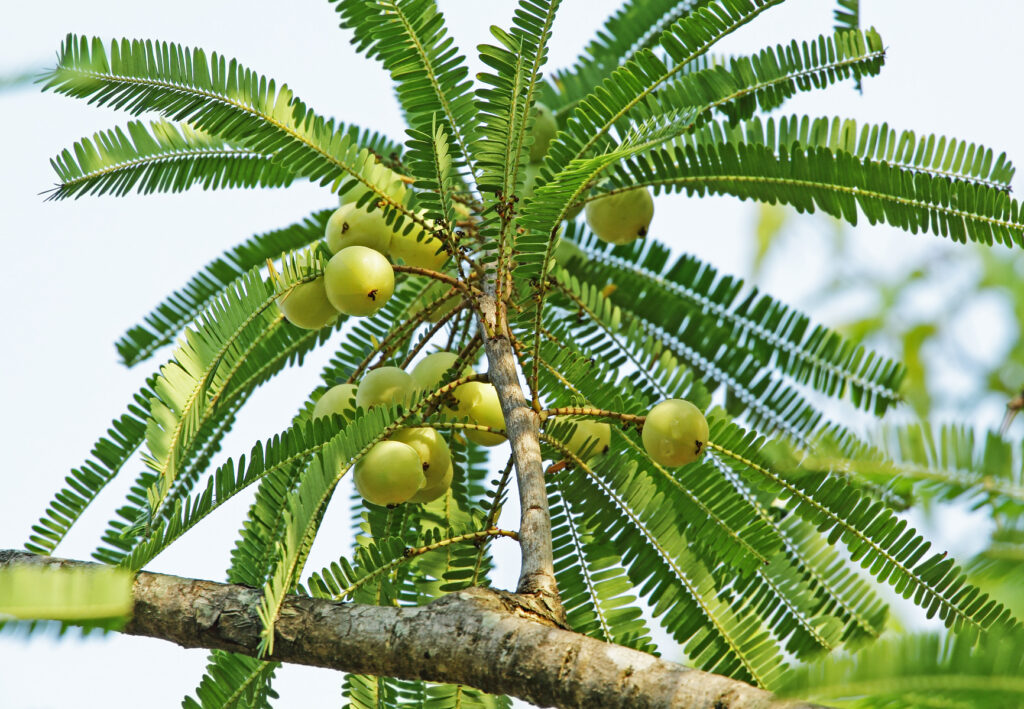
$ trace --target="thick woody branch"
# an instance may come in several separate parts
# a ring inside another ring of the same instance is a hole
[[[526,401],[521,385],[511,341],[498,314],[497,304],[492,296],[483,296],[480,300],[489,378],[497,391],[506,423],[506,434],[510,443],[517,476],[521,509],[520,544],[523,556],[517,592],[542,597],[554,618],[564,618],[554,574],[550,516],[539,441],[540,423],[537,413]]]
[[[341,603],[295,595],[287,596],[277,622],[273,654],[265,659],[359,673],[468,685],[493,693],[509,694],[543,706],[592,708],[813,709],[813,705],[780,701],[767,692],[727,678],[695,670],[555,627],[534,598],[483,589],[468,589],[419,607],[386,607]],[[259,589],[140,571],[134,586],[134,617],[121,632],[166,640],[188,648],[218,649],[255,656],[260,642]],[[0,569],[17,563],[88,567],[94,564],[37,556],[19,551],[0,551]]]

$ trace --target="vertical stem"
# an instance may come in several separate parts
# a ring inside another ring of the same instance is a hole
[[[495,386],[501,404],[517,476],[521,509],[520,543],[522,563],[517,592],[538,595],[557,618],[564,616],[554,575],[550,517],[539,440],[539,416],[525,399],[510,339],[506,333],[507,325],[500,320],[494,297],[489,294],[479,298],[490,382]]]

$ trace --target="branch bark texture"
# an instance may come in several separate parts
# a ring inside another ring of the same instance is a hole
[[[519,593],[536,595],[544,600],[553,618],[564,619],[564,613],[559,598],[554,572],[550,516],[539,439],[540,422],[537,413],[527,402],[522,388],[510,339],[503,331],[504,321],[498,316],[497,305],[492,294],[480,298],[481,314],[488,326],[484,328],[484,344],[489,366],[488,375],[498,394],[506,424],[506,433],[510,443],[517,476],[521,508],[520,541],[522,560],[518,589]]]
[[[623,709],[669,708],[698,709],[813,709],[815,705],[777,700],[769,693],[731,679],[695,670],[553,626],[537,598],[483,589],[471,589],[449,595],[421,607],[384,607],[334,602],[302,596],[288,596],[277,621],[274,653],[265,659],[360,673],[468,685],[487,691],[512,695],[542,706]],[[258,589],[140,571],[135,582],[135,615],[121,632],[167,640],[187,648],[219,649],[254,656],[259,643]],[[0,569],[17,563],[88,567],[95,564],[38,556],[20,551],[0,551]]]

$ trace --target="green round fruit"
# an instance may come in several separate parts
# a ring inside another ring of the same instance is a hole
[[[440,351],[424,357],[413,369],[411,374],[416,388],[426,394],[436,391],[442,383],[442,379],[455,363],[458,357],[454,352]],[[453,414],[461,412],[461,416],[467,416],[470,405],[478,398],[478,391],[474,387],[476,383],[464,383],[457,387],[445,397],[444,411]],[[466,365],[461,372],[463,377],[474,373],[471,365]]]
[[[626,244],[646,235],[653,215],[654,207],[652,197],[646,188],[640,187],[596,198],[586,204],[586,222],[598,237],[604,241],[615,244]]]
[[[325,286],[325,278],[321,276],[310,282],[299,284],[277,299],[278,306],[288,321],[300,328],[312,330],[320,329],[334,322],[338,315],[338,311],[328,299]]]
[[[557,132],[558,128],[554,113],[546,106],[538,102],[534,104],[533,111],[534,120],[531,130],[533,142],[529,149],[530,161],[535,163],[543,160],[551,142]]]
[[[379,209],[369,213],[365,208],[359,208],[353,203],[348,203],[336,210],[328,220],[325,231],[326,242],[333,255],[347,247],[356,245],[370,248],[382,254],[387,254],[392,242],[392,228],[385,220],[383,211]]]
[[[336,253],[328,263],[325,272],[325,288],[327,298],[336,309],[348,315],[359,316],[369,315],[380,309],[393,294],[395,282],[393,269],[385,257],[375,250],[362,246],[350,246]]]
[[[452,465],[449,447],[444,438],[434,428],[426,427],[403,428],[391,436],[391,440],[402,442],[412,447],[420,457],[427,486],[431,486],[437,483]]]
[[[493,385],[479,382],[469,382],[463,387],[470,387],[470,397],[475,395],[475,399],[468,408],[468,416],[471,422],[477,424],[504,430],[505,422],[497,392]],[[470,429],[465,429],[465,436],[480,445],[490,447],[499,445],[507,440],[504,435],[489,432]]]
[[[380,506],[395,505],[406,502],[420,490],[425,482],[420,459],[415,450],[407,444],[395,441],[383,441],[375,445],[356,463],[354,471],[354,481],[356,489],[363,498],[372,503]]]
[[[595,458],[607,452],[610,446],[611,429],[608,423],[586,419],[581,419],[574,422],[576,426],[574,433],[565,444],[575,455],[586,460]],[[583,458],[584,451],[588,451],[587,458]]]
[[[345,383],[329,388],[316,403],[312,415],[313,419],[324,417],[331,417],[335,415],[340,415],[347,421],[351,420],[352,416],[355,412],[355,405],[353,401],[356,395],[357,388],[354,384]]]
[[[647,415],[642,432],[642,439],[645,449],[652,460],[659,464],[672,467],[685,465],[697,460],[701,455],[709,439],[709,428],[703,413],[691,402],[680,399],[669,399],[654,406]]]
[[[428,393],[436,390],[441,383],[443,377],[454,365],[458,358],[457,353],[446,351],[440,351],[428,355],[415,365],[411,373],[414,384],[418,389]],[[471,367],[466,367],[467,373],[472,373]]]
[[[447,252],[443,250],[441,241],[428,232],[420,224],[415,224],[408,234],[394,233],[391,239],[389,254],[394,261],[400,261],[409,266],[437,271],[441,269],[448,257]]]
[[[374,369],[366,373],[358,386],[355,399],[358,407],[365,409],[378,405],[388,406],[399,403],[406,404],[409,400],[413,391],[413,381],[411,376],[400,368],[391,366],[387,366]]]
[[[440,497],[446,493],[450,487],[453,479],[453,467],[450,463],[448,468],[438,481],[433,484],[427,484],[416,493],[409,501],[415,503],[424,503],[432,501]]]
[[[482,397],[485,385],[480,382],[468,382],[459,386],[447,397],[442,407],[445,417],[451,419],[463,419],[470,416],[470,410]],[[471,368],[467,367],[463,374],[472,374]]]

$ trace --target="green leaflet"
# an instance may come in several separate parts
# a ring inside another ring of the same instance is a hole
[[[860,14],[859,10],[860,0],[836,0],[838,6],[834,11],[834,18],[837,30],[844,29],[858,29],[860,25]]]

